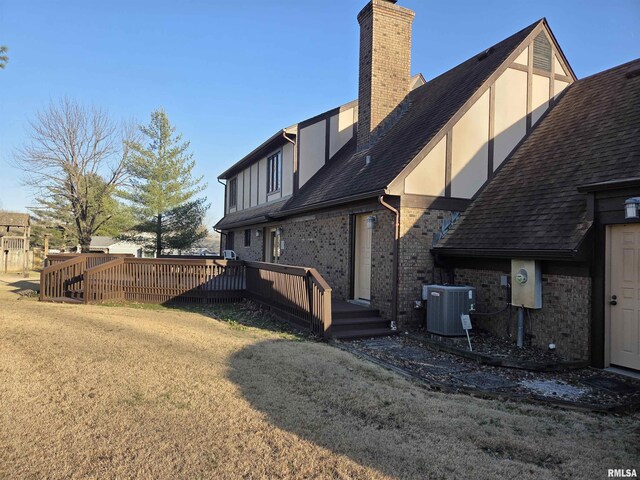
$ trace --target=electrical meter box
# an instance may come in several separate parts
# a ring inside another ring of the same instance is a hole
[[[534,260],[520,260],[512,259],[511,266],[512,281],[511,282],[511,302],[513,306],[535,309],[542,309],[542,283],[540,263]]]

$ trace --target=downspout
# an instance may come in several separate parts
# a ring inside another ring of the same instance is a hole
[[[291,144],[296,145],[296,141],[291,139],[288,136],[287,138],[287,134],[286,130],[283,129],[282,134],[283,134],[283,138],[290,142]]]
[[[293,140],[287,136],[286,129],[283,129],[282,132],[283,138],[289,142],[293,145],[293,171],[292,186],[292,190],[293,194],[297,193],[298,188],[296,180],[299,167],[298,162],[298,154],[297,139],[297,135],[295,140]]]
[[[394,231],[395,233],[394,242],[392,276],[392,297],[391,330],[397,330],[398,292],[398,277],[399,255],[400,227],[400,211],[384,201],[384,195],[380,195],[378,199],[380,204],[395,215],[395,220]]]
[[[224,233],[214,227],[212,229],[220,234],[220,242],[219,253],[221,257],[226,244],[224,243],[223,242],[223,236],[225,237],[225,241],[226,243],[226,234],[222,234]],[[226,215],[227,211],[226,183],[224,183],[219,179],[221,178],[217,178],[218,183],[222,185],[224,188],[224,215]]]

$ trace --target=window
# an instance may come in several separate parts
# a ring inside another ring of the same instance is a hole
[[[229,182],[229,208],[233,208],[237,206],[237,177],[232,179]]]
[[[244,245],[245,247],[249,247],[251,244],[251,229],[245,229],[244,232]]]
[[[234,232],[228,232],[226,236],[226,250],[234,250]]]
[[[267,158],[268,171],[267,172],[267,193],[275,192],[280,190],[281,186],[281,153],[280,151]]]

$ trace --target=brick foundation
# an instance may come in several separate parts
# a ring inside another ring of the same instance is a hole
[[[414,309],[415,301],[421,299],[421,289],[423,283],[432,283],[441,281],[435,276],[433,256],[430,252],[434,234],[440,230],[442,220],[447,219],[451,216],[451,212],[440,210],[407,207],[403,205],[401,209],[398,290],[398,322],[400,329],[422,323],[425,311]]]
[[[530,316],[525,315],[525,333],[533,345],[546,349],[550,343],[556,343],[558,353],[571,360],[587,360],[590,356],[590,324],[591,312],[590,305],[591,279],[587,277],[542,274],[543,308],[539,310],[529,310]],[[477,290],[477,312],[490,312],[499,310],[505,306],[508,294],[507,289],[500,286],[500,277],[504,272],[485,270],[463,269],[457,268],[455,272],[455,284],[475,286]],[[516,310],[513,308],[510,320],[508,311],[492,317],[477,317],[473,320],[477,326],[498,335],[512,338],[515,343],[517,332]]]

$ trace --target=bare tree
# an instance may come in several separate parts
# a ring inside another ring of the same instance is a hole
[[[34,188],[38,195],[37,202],[50,208],[60,207],[61,215],[66,211],[72,219],[82,251],[87,253],[93,235],[110,218],[108,210],[115,191],[127,178],[126,161],[128,153],[128,145],[133,139],[134,127],[118,127],[103,110],[95,107],[86,108],[67,98],[58,102],[51,102],[47,108],[37,113],[34,120],[30,121],[30,139],[15,155],[15,166],[24,172],[24,183]]]

